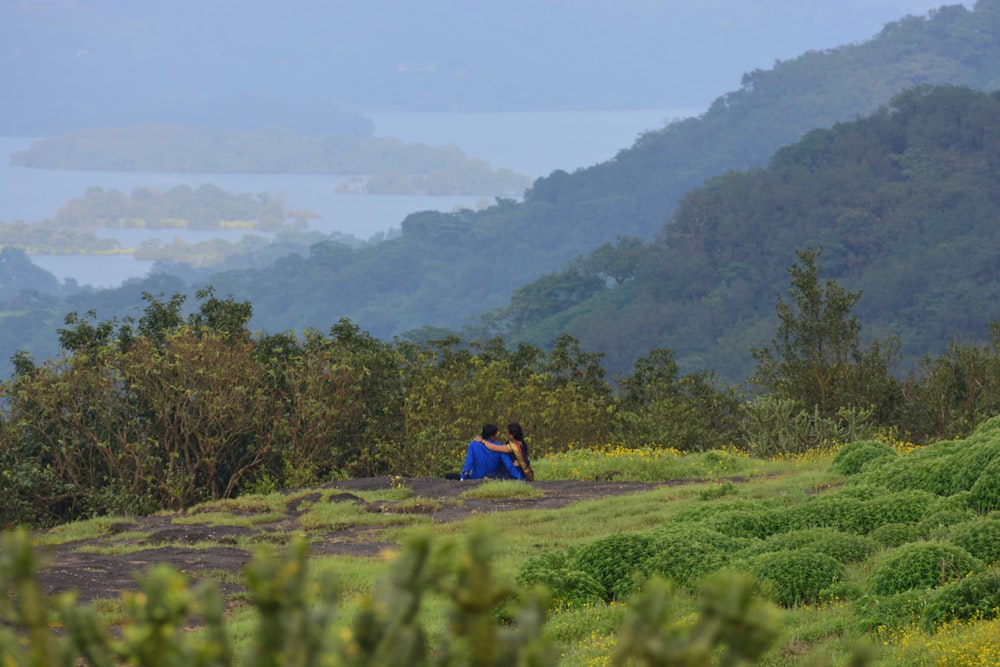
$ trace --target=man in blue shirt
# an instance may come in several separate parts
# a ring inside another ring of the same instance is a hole
[[[468,445],[467,454],[461,475],[461,479],[481,479],[485,478],[498,479],[513,479],[524,480],[523,473],[514,465],[510,456],[501,452],[496,452],[487,448],[484,443],[474,439]],[[482,439],[497,445],[501,444],[496,438],[498,427],[492,424],[485,424],[482,430]]]

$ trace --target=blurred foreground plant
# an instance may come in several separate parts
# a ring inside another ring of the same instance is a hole
[[[548,594],[542,589],[518,592],[494,579],[490,568],[495,549],[487,526],[478,526],[463,546],[448,542],[437,548],[427,532],[411,537],[351,619],[341,619],[336,605],[340,593],[329,577],[316,580],[307,576],[308,545],[297,539],[283,555],[262,551],[246,569],[246,584],[259,616],[246,664],[261,666],[495,666],[543,667],[556,664],[559,655],[543,632]],[[120,632],[114,632],[90,605],[79,606],[73,593],[47,599],[38,583],[39,558],[33,553],[26,531],[5,532],[0,540],[0,579],[9,594],[0,598],[0,664],[45,667],[89,664],[98,666],[127,665],[205,667],[238,664],[225,618],[223,599],[214,583],[190,587],[184,576],[164,564],[142,575],[137,592],[125,594],[126,610]],[[713,579],[705,591],[698,618],[691,624],[670,623],[673,590],[663,583],[651,584],[637,600],[622,624],[611,665],[755,664],[773,642],[778,629],[778,610],[752,595],[752,579],[724,576]],[[424,597],[440,593],[449,607],[446,628],[432,638],[422,616]],[[518,600],[519,608],[507,624],[498,622],[498,610]]]

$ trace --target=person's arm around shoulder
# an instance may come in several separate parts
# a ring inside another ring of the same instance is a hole
[[[492,442],[485,440],[480,437],[476,437],[475,441],[482,443],[486,448],[495,452],[502,453],[511,453],[512,451],[509,445],[505,444],[496,444]]]

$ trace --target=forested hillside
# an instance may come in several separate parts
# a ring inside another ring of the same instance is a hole
[[[1000,1],[979,2],[974,13],[958,7],[941,10],[926,19],[913,18],[887,26],[877,40],[824,53],[809,53],[766,72],[749,72],[740,91],[722,96],[706,114],[639,137],[635,145],[608,162],[571,174],[557,171],[528,189],[523,203],[503,202],[483,212],[419,213],[402,222],[402,238],[357,251],[320,246],[305,260],[290,259],[270,269],[214,277],[213,282],[220,291],[252,300],[257,310],[256,323],[268,329],[322,325],[346,315],[377,336],[390,336],[419,326],[460,327],[473,315],[504,303],[512,290],[617,237],[653,238],[667,222],[682,195],[715,175],[764,164],[777,148],[795,141],[808,131],[867,114],[911,84],[928,81],[965,84],[990,90],[1000,83]]]
[[[873,41],[826,51],[808,53],[767,70],[746,73],[741,89],[719,97],[706,113],[645,134],[609,161],[571,174],[559,171],[535,182],[522,201],[502,200],[489,209],[445,214],[428,212],[411,215],[402,224],[400,238],[356,250],[331,241],[314,245],[308,257],[289,256],[263,269],[217,274],[209,279],[219,292],[255,303],[254,326],[270,331],[324,328],[345,316],[380,338],[427,326],[433,331],[476,325],[463,333],[476,335],[481,313],[506,305],[514,291],[544,275],[565,269],[572,260],[620,238],[653,239],[671,218],[683,194],[730,170],[764,165],[777,148],[797,141],[808,131],[869,114],[913,84],[948,83],[992,91],[1000,84],[1000,0],[980,0],[972,11],[960,6],[942,8],[924,18],[912,17],[888,25]],[[157,275],[148,281],[101,293],[78,295],[53,307],[82,312],[95,308],[106,318],[136,309],[141,291],[156,293],[173,280]],[[668,278],[700,291],[699,283],[712,278],[679,270]],[[639,355],[647,341],[618,339]],[[715,359],[686,357],[689,365],[713,366]],[[564,298],[562,305],[574,304],[587,294]],[[21,332],[22,340],[37,339],[37,332]],[[708,331],[695,328],[682,334],[703,335]],[[608,359],[622,361],[624,354],[613,351]],[[786,267],[792,258],[784,257],[776,265]],[[925,266],[922,276],[935,280]],[[731,356],[746,350],[742,343]],[[731,371],[739,364],[722,364]]]
[[[872,117],[812,132],[796,144],[778,151],[766,167],[725,174],[686,195],[663,235],[650,244],[603,250],[565,270],[517,291],[510,305],[496,314],[515,339],[547,344],[566,331],[580,339],[585,348],[605,351],[609,368],[627,368],[640,350],[663,346],[675,350],[681,369],[711,368],[736,381],[747,377],[752,361],[748,347],[764,345],[774,333],[774,300],[785,292],[787,268],[802,247],[822,248],[820,261],[829,277],[862,294],[855,311],[869,333],[900,338],[903,369],[914,366],[922,354],[942,352],[949,340],[984,340],[991,320],[1000,319],[1000,225],[1000,93],[987,94],[960,87],[919,87],[906,92]],[[613,266],[618,258],[636,268],[618,286],[607,290],[603,266]],[[577,301],[564,297],[576,286]]]

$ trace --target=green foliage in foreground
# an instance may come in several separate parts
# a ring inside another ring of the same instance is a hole
[[[262,552],[247,568],[246,583],[259,619],[246,664],[258,667],[322,665],[347,666],[553,666],[559,658],[543,632],[546,604],[544,591],[518,592],[519,610],[507,626],[496,622],[497,607],[516,593],[492,576],[490,564],[494,549],[484,528],[474,531],[460,552],[454,543],[437,549],[427,535],[412,537],[370,596],[364,598],[352,619],[339,614],[337,586],[325,578],[311,591],[307,574],[307,543],[296,540],[282,557]],[[126,595],[126,619],[118,637],[91,606],[79,606],[71,593],[49,601],[40,591],[37,577],[38,563],[24,531],[4,533],[0,550],[0,577],[10,594],[0,599],[0,663],[37,667],[76,666],[82,659],[92,665],[221,666],[237,664],[219,590],[211,585],[189,586],[184,576],[167,566],[156,567],[139,581],[140,591]],[[778,611],[752,594],[753,581],[745,576],[727,576],[711,580],[704,591],[695,622],[678,624],[671,588],[660,581],[635,600],[622,625],[611,664],[682,665],[754,665],[769,648],[778,633]],[[432,593],[445,596],[449,619],[443,634],[431,636],[422,617],[422,601]],[[193,622],[202,628],[197,632],[186,631]],[[66,631],[55,632],[53,619]]]

